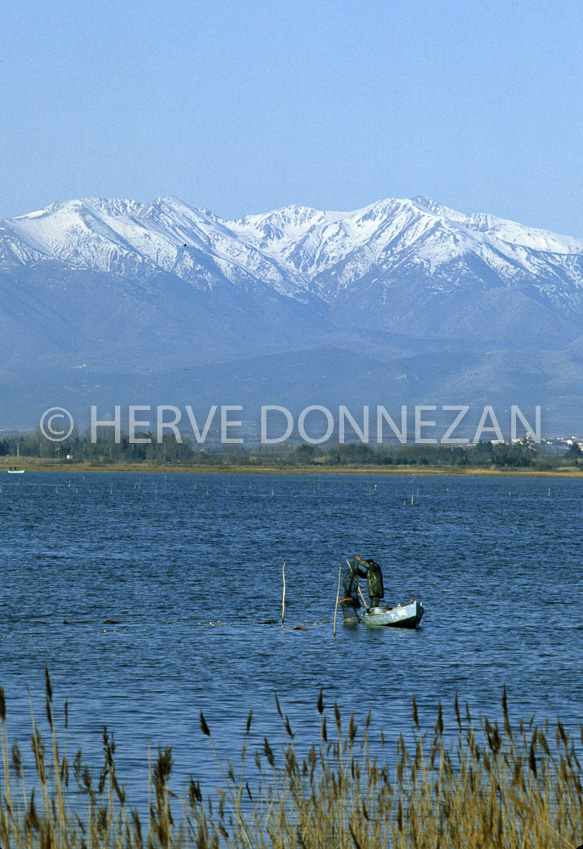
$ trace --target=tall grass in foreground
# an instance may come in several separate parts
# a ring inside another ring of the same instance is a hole
[[[432,849],[487,849],[491,847],[547,849],[578,846],[583,840],[583,792],[580,767],[571,737],[559,720],[553,730],[520,720],[516,727],[511,724],[504,691],[502,699],[503,725],[482,718],[476,727],[468,711],[462,716],[455,698],[455,726],[446,736],[440,704],[433,733],[422,731],[414,697],[412,701],[412,742],[407,745],[402,735],[389,742],[381,732],[378,746],[371,741],[370,712],[360,732],[352,715],[346,726],[336,705],[327,712],[321,692],[316,706],[320,716],[320,738],[300,758],[290,723],[276,700],[286,739],[276,754],[267,738],[248,764],[252,714],[248,719],[237,776],[230,761],[220,759],[204,715],[200,715],[201,732],[207,736],[224,783],[213,799],[204,799],[198,782],[191,779],[181,805],[168,788],[173,766],[171,748],[162,749],[150,770],[149,816],[145,823],[131,806],[116,771],[114,739],[105,728],[103,734],[104,763],[96,779],[78,753],[70,764],[66,743],[61,751],[55,728],[51,683],[46,673],[46,712],[52,736],[45,745],[32,715],[32,767],[25,769],[19,747],[8,740],[4,692],[0,687],[0,713],[3,762],[0,801],[0,846],[4,849],[32,848],[169,849],[173,847],[276,847],[280,849],[375,849],[382,847]],[[35,787],[26,787],[25,774],[29,775]],[[395,754],[394,763],[386,757],[389,750]]]

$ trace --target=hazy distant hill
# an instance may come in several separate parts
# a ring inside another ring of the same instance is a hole
[[[46,406],[61,405],[88,412],[88,404],[282,404],[299,410],[308,403],[388,406],[419,403],[450,404],[543,405],[546,430],[583,432],[583,242],[485,215],[463,215],[424,198],[382,201],[352,213],[324,212],[298,206],[228,222],[169,197],[143,205],[131,200],[90,199],[54,204],[47,209],[0,223],[0,427],[34,427]]]

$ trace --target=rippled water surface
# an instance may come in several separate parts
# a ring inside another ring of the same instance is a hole
[[[223,754],[239,751],[249,710],[253,709],[255,738],[282,736],[273,696],[276,692],[299,740],[317,739],[316,699],[322,686],[326,702],[363,719],[370,708],[373,728],[393,737],[410,727],[411,693],[416,695],[423,723],[433,728],[439,698],[451,718],[456,691],[474,714],[498,715],[503,684],[507,686],[510,709],[516,716],[559,717],[575,728],[582,717],[583,597],[581,586],[583,483],[576,480],[368,476],[281,476],[70,474],[25,473],[21,476],[2,475],[0,498],[1,557],[0,682],[6,691],[9,733],[22,741],[30,732],[29,689],[35,713],[44,713],[44,666],[50,669],[58,714],[68,699],[70,745],[97,759],[104,723],[115,733],[121,772],[130,785],[141,786],[149,746],[172,745],[178,776],[192,775],[211,785],[216,777],[207,741],[198,728],[202,709]],[[427,612],[419,631],[350,629],[332,626],[339,567],[353,553],[375,557],[383,567],[387,602],[422,599]],[[282,566],[285,560],[286,588],[285,628],[281,628]]]

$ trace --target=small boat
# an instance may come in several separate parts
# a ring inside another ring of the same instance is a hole
[[[392,626],[408,628],[417,628],[425,612],[422,603],[414,599],[408,604],[402,605],[398,605],[394,608],[381,607],[381,606],[369,608],[362,614],[361,622],[368,627],[383,627]]]
[[[9,474],[22,474],[26,471],[23,469],[9,469],[7,470]]]

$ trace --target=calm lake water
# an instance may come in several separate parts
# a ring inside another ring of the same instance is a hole
[[[49,667],[61,729],[65,699],[69,704],[69,748],[82,747],[88,762],[100,763],[102,725],[107,724],[117,742],[118,770],[133,802],[144,790],[149,747],[173,745],[177,793],[191,774],[210,792],[218,779],[208,741],[199,730],[199,711],[203,711],[222,755],[239,752],[249,711],[254,710],[253,738],[260,747],[265,734],[274,745],[284,738],[273,698],[276,692],[300,743],[318,740],[317,696],[322,686],[327,705],[337,702],[346,718],[353,711],[361,722],[371,709],[373,730],[392,739],[411,728],[411,693],[416,695],[422,724],[432,730],[439,698],[452,725],[455,693],[475,716],[499,717],[502,688],[506,683],[511,715],[560,718],[575,731],[582,716],[583,596],[581,579],[583,511],[583,480],[366,476],[268,476],[27,473],[21,476],[2,475],[0,498],[0,682],[6,691],[9,735],[30,755],[30,693],[37,718],[44,729],[44,665]],[[339,566],[353,553],[374,557],[383,567],[387,602],[421,599],[427,610],[419,631],[344,629],[340,614],[334,640],[333,621]],[[286,562],[286,628],[281,628],[282,566]]]

